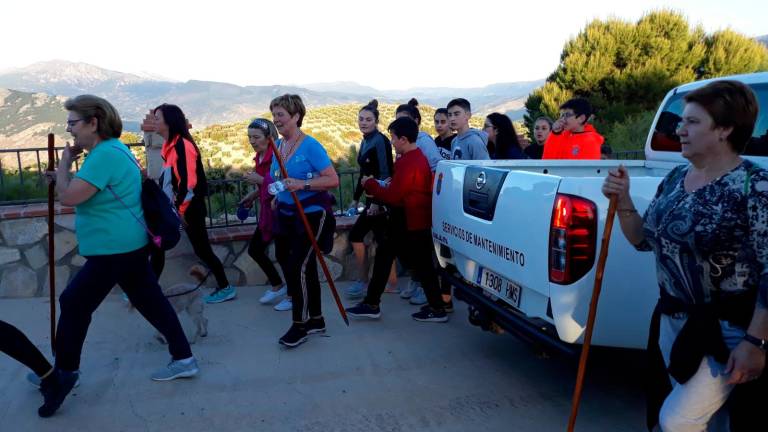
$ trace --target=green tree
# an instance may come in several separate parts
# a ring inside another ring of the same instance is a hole
[[[707,53],[701,64],[702,75],[707,78],[712,77],[742,73],[747,73],[768,70],[768,49],[763,45],[745,37],[731,30],[717,31],[706,38]]]
[[[682,14],[667,9],[646,14],[635,23],[614,19],[592,21],[577,36],[566,43],[560,58],[560,63],[542,87],[532,92],[525,104],[527,111],[524,120],[529,129],[537,116],[544,114],[554,117],[560,105],[575,95],[588,98],[596,109],[604,134],[615,124],[635,121],[638,115],[655,109],[670,88],[696,79],[763,70],[768,70],[768,49],[758,42],[730,30],[718,32],[708,35],[699,27],[692,28]]]

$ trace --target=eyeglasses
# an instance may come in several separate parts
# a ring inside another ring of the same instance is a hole
[[[576,113],[572,112],[562,112],[559,114],[559,118],[568,118],[576,116]]]
[[[67,124],[68,128],[71,128],[75,126],[78,122],[83,121],[85,120],[83,119],[77,119],[73,120],[67,120]]]

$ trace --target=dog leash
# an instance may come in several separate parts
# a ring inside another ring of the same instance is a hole
[[[196,287],[187,291],[179,293],[166,296],[164,297],[168,298],[171,298],[186,295],[191,293],[199,289],[211,274],[211,270],[208,270],[207,274],[204,277],[199,283]]]

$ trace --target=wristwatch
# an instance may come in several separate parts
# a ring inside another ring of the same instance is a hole
[[[306,190],[310,190],[310,185],[309,183],[310,179],[308,178],[307,180],[306,178],[303,189]]]
[[[748,342],[754,345],[760,349],[765,352],[768,351],[768,341],[756,337],[749,334],[745,334],[743,339]]]

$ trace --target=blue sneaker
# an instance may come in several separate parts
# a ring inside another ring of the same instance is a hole
[[[345,294],[348,299],[359,299],[365,296],[365,290],[367,283],[360,281],[355,281],[351,286],[346,289]]]
[[[232,300],[236,298],[236,289],[230,285],[227,287],[214,292],[211,294],[204,297],[205,303],[210,304],[221,303],[227,301]]]
[[[180,378],[187,378],[195,376],[199,371],[199,370],[195,357],[191,357],[183,360],[173,360],[166,366],[160,369],[151,375],[151,379],[155,381],[168,381]]]

